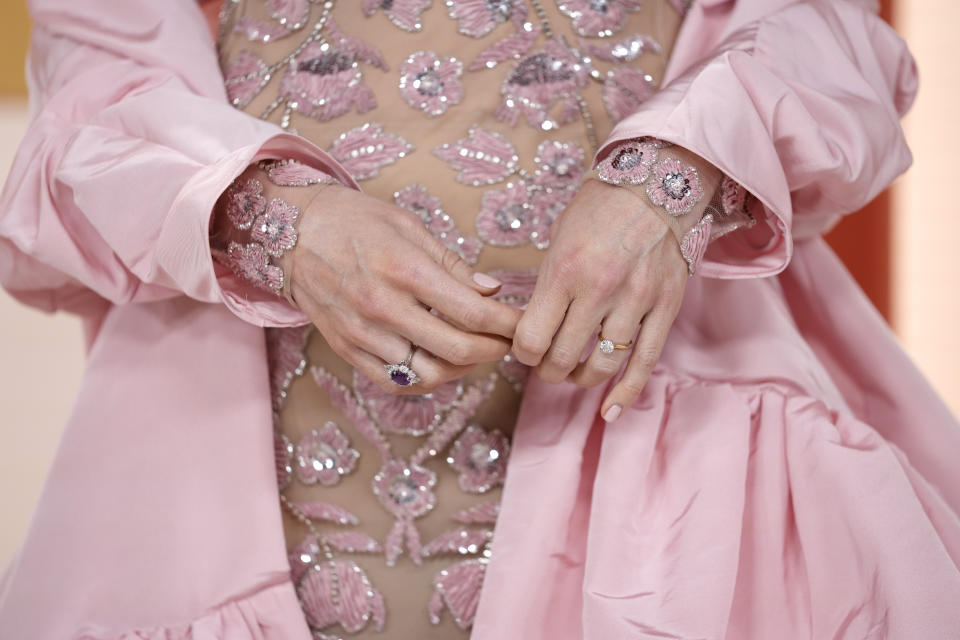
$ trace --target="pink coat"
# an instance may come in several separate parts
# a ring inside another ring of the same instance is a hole
[[[606,429],[596,416],[604,390],[530,382],[517,426],[495,545],[472,637],[481,640],[609,640],[623,638],[950,638],[960,638],[960,429],[819,235],[842,215],[866,204],[911,162],[898,121],[915,94],[917,73],[903,42],[859,1],[695,0],[676,44],[663,90],[617,126],[609,142],[646,134],[673,141],[698,153],[746,186],[767,207],[766,225],[716,241],[689,289],[660,363],[640,401]],[[192,0],[32,0],[35,31],[29,67],[32,121],[0,200],[0,281],[24,303],[83,315],[89,344],[88,367],[25,545],[0,580],[0,638],[310,639],[288,573],[275,483],[264,337],[261,327],[303,324],[301,313],[244,287],[211,260],[207,231],[213,202],[237,174],[259,157],[293,156],[348,178],[323,150],[229,107],[204,17]]]

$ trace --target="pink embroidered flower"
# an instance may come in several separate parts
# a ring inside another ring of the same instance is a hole
[[[466,184],[477,186],[499,182],[517,170],[518,156],[511,142],[499,134],[474,125],[469,131],[467,137],[450,144],[444,144],[434,149],[434,154],[445,161],[458,172],[457,181]]]
[[[400,136],[383,132],[381,125],[376,123],[366,123],[339,135],[330,148],[331,155],[342,164],[355,180],[369,179],[377,176],[380,169],[394,163],[397,159],[405,157],[414,147]]]
[[[486,557],[477,559],[463,560],[440,572],[434,578],[434,592],[429,604],[430,623],[439,624],[441,615],[445,607],[450,611],[458,627],[465,630],[470,628],[474,621],[485,575],[487,561]]]
[[[254,243],[243,245],[232,241],[228,247],[229,265],[234,272],[249,283],[259,288],[278,294],[283,290],[283,271],[279,267],[269,264],[269,257],[262,245],[258,243]]]
[[[378,52],[362,42],[342,33],[332,19],[326,22],[327,39],[310,43],[290,61],[280,85],[280,93],[299,113],[324,121],[340,116],[355,108],[358,113],[364,113],[376,107],[375,95],[363,82],[358,62],[362,62],[386,69],[386,65]]]
[[[559,123],[548,115],[548,111],[558,99],[562,101],[563,109],[559,120],[560,124],[572,121],[581,114],[577,94],[587,83],[591,68],[588,61],[556,39],[552,39],[540,50],[522,58],[504,80],[501,86],[502,100],[495,113],[498,119],[515,125],[518,117],[523,114],[531,126],[544,130],[555,129]]]
[[[603,37],[610,36],[624,25],[627,12],[638,11],[642,6],[642,0],[560,0],[557,7],[572,19],[573,26],[579,35],[590,37]]]
[[[383,9],[390,20],[397,26],[408,31],[420,31],[422,27],[420,20],[421,13],[431,5],[432,0],[363,0],[363,11],[368,17],[373,15],[378,9]]]
[[[294,447],[290,440],[283,433],[274,433],[274,440],[275,464],[278,487],[281,491],[288,486],[292,478],[293,470],[292,461],[293,463]]]
[[[234,59],[229,62],[224,71],[224,82],[228,97],[232,105],[239,109],[245,108],[256,95],[260,92],[270,79],[269,70],[266,64],[254,54],[248,51],[241,51]]]
[[[476,219],[476,228],[481,239],[494,246],[517,246],[530,242],[530,234],[538,228],[538,221],[532,207],[529,189],[523,182],[509,182],[505,189],[485,191],[481,203],[481,210]]]
[[[618,122],[636,111],[640,104],[653,95],[655,88],[653,77],[639,70],[630,68],[618,68],[607,73],[602,93],[604,104],[614,123]]]
[[[658,146],[645,140],[630,140],[615,146],[597,166],[598,174],[601,179],[612,184],[641,184],[648,179],[652,167],[658,157]]]
[[[421,109],[429,115],[438,116],[444,113],[449,106],[459,103],[464,93],[460,78],[463,66],[461,62],[452,57],[440,59],[433,51],[419,51],[410,55],[401,68],[400,91],[405,100],[412,106]]]
[[[446,461],[460,473],[459,484],[463,491],[471,493],[482,493],[502,482],[509,453],[509,441],[503,433],[497,430],[487,430],[477,425],[470,425],[452,445]]]
[[[431,432],[462,391],[457,380],[443,384],[431,393],[422,395],[402,395],[388,394],[366,376],[355,370],[354,375],[354,389],[367,411],[382,429],[388,432],[416,436],[421,436]]]
[[[446,0],[449,16],[459,21],[459,32],[477,38],[483,37],[499,24],[508,20],[515,9],[516,0]]]
[[[352,471],[360,454],[349,446],[350,442],[335,422],[328,421],[319,429],[315,429],[304,435],[296,445],[297,467],[297,477],[304,483],[310,485],[318,482],[326,487],[337,484],[342,476]]]
[[[226,213],[230,221],[237,229],[244,230],[248,229],[253,225],[255,218],[263,213],[266,207],[266,201],[263,195],[263,185],[257,179],[250,179],[243,181],[236,181],[227,189]]]
[[[455,252],[469,264],[475,264],[482,248],[481,242],[475,237],[465,237],[460,234],[452,217],[447,214],[443,209],[439,199],[429,194],[423,186],[415,184],[404,188],[393,194],[396,204],[415,213],[419,216],[433,236],[439,240],[448,248]],[[416,396],[390,396],[395,398]]]
[[[684,166],[678,159],[671,157],[666,157],[656,164],[653,169],[653,175],[647,183],[646,188],[647,195],[654,204],[661,206],[671,215],[678,216],[690,212],[704,194],[697,171],[693,166],[688,165]]]
[[[574,187],[578,185],[583,174],[584,152],[580,146],[573,142],[544,141],[538,146],[534,161],[538,167],[535,173],[534,183],[540,186],[558,188],[565,188]]]
[[[397,458],[386,462],[374,477],[373,490],[384,507],[398,519],[407,520],[418,517],[432,509],[435,504],[435,497],[432,490],[436,483],[436,475],[431,471],[417,465],[408,465]]]
[[[256,219],[251,234],[251,238],[258,242],[262,243],[268,254],[274,257],[278,257],[293,248],[297,242],[298,236],[295,224],[300,214],[299,208],[286,202],[279,198],[273,198],[267,206],[266,211]]]
[[[338,623],[347,633],[357,633],[364,629],[371,618],[377,631],[382,630],[385,620],[386,610],[382,594],[372,586],[364,571],[355,562],[339,560],[329,560],[314,565],[303,575],[297,586],[297,593],[307,620],[313,628],[322,629]]]

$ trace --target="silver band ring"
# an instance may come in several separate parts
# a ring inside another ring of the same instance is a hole
[[[401,363],[389,364],[384,365],[386,371],[391,381],[398,386],[406,387],[415,384],[421,380],[419,376],[410,366],[417,347],[412,343],[410,350],[407,356]]]

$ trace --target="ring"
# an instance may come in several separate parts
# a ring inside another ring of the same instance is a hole
[[[617,344],[611,340],[603,338],[602,332],[599,333],[599,348],[601,352],[608,355],[614,353],[615,350],[628,350],[633,344],[633,340],[631,340],[625,344]]]
[[[419,376],[410,366],[413,356],[416,350],[416,345],[411,344],[410,350],[407,356],[401,363],[389,364],[384,365],[391,381],[396,385],[405,387],[415,384],[421,380]]]

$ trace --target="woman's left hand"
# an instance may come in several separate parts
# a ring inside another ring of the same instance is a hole
[[[552,224],[550,246],[540,269],[536,287],[515,332],[513,350],[520,362],[536,367],[541,379],[555,383],[569,380],[586,387],[604,383],[619,371],[625,359],[630,359],[624,374],[602,402],[601,415],[608,421],[616,420],[623,408],[632,405],[639,396],[657,362],[669,330],[679,310],[688,277],[688,269],[665,213],[655,210],[646,200],[626,190],[589,177],[568,206]],[[633,348],[605,354],[596,346],[585,362],[579,363],[584,348],[597,336],[602,325],[603,337],[621,345],[634,340]]]

